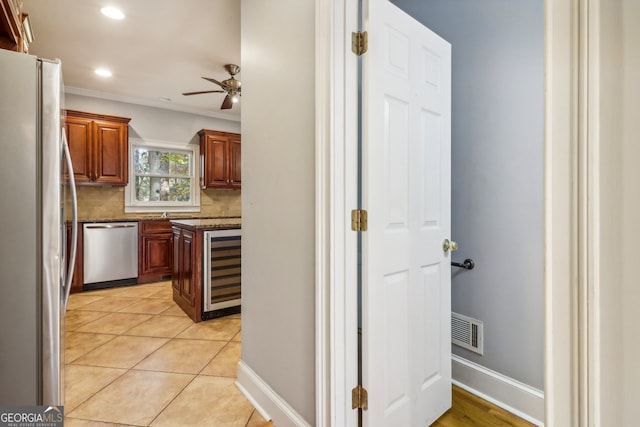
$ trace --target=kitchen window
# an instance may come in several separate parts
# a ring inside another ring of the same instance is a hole
[[[194,159],[199,159],[199,147],[195,145],[158,141],[152,141],[130,138],[129,173],[129,182],[125,189],[125,212],[200,212],[200,197],[198,185],[197,169],[194,165]]]

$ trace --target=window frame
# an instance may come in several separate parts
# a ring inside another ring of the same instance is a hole
[[[177,212],[200,212],[200,201],[199,170],[198,163],[200,158],[199,145],[186,143],[135,138],[129,138],[129,157],[128,161],[129,175],[129,181],[125,188],[125,192],[124,209],[125,213],[154,213]],[[136,201],[135,190],[136,174],[134,168],[134,153],[136,148],[144,148],[150,150],[155,149],[165,151],[188,152],[191,156],[191,173],[189,177],[191,180],[191,200],[187,202],[154,201],[144,202]]]

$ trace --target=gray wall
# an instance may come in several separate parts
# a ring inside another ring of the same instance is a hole
[[[637,23],[640,18],[640,3],[636,0],[615,0],[601,3],[600,58],[600,112],[598,116],[600,133],[597,183],[600,187],[598,244],[600,260],[599,273],[600,301],[596,301],[600,310],[599,355],[601,386],[601,425],[615,425],[628,426],[637,425],[640,414],[640,371],[638,364],[640,353],[637,325],[640,290],[637,267],[640,256],[640,193],[638,189],[640,170],[638,163],[640,155],[638,110],[640,112],[640,28]]]
[[[243,154],[242,160],[243,178],[242,204],[243,214],[243,330],[242,360],[313,426],[315,419],[315,251],[315,154],[315,95],[315,4],[314,0],[295,1],[285,0],[242,0],[241,23],[243,81],[242,116]]]
[[[623,399],[624,415],[621,425],[635,425],[640,417],[639,393],[640,387],[640,370],[637,365],[640,358],[640,342],[637,329],[638,309],[640,305],[640,290],[637,265],[640,254],[638,243],[640,239],[640,193],[637,186],[640,181],[640,169],[637,162],[640,157],[640,145],[638,139],[640,132],[640,121],[637,116],[640,109],[640,82],[638,78],[640,73],[640,28],[637,23],[640,18],[640,3],[636,0],[623,0],[621,9],[623,36],[620,44],[624,47],[621,55],[623,82],[623,118],[622,171],[623,193],[617,205],[622,207],[624,212],[622,226],[624,238],[624,244],[621,250],[623,257],[617,261],[623,271],[622,291],[619,298],[625,313],[621,323],[616,330],[623,330],[624,334],[621,347],[625,350],[617,356],[623,361],[621,369],[624,387],[616,389]],[[603,151],[612,140],[603,141]],[[608,312],[615,312],[614,304]],[[610,169],[617,171],[614,163]],[[603,288],[608,282],[604,277]],[[614,333],[613,329],[602,333]],[[603,91],[609,87],[603,85]],[[603,192],[609,191],[605,186]]]
[[[132,118],[129,129],[129,137],[174,142],[199,143],[197,132],[204,128],[232,132],[240,132],[240,122],[181,112],[91,97],[67,93],[65,97],[65,109],[84,111],[93,113],[119,116]]]
[[[637,183],[640,178],[637,166],[637,123],[632,135],[624,135],[638,122],[635,118],[625,124],[625,113],[637,117],[637,103],[625,112],[624,99],[630,88],[624,78],[628,69],[623,58],[629,56],[630,50],[624,50],[623,46],[636,46],[636,58],[640,31],[636,31],[634,38],[625,38],[631,35],[628,30],[637,28],[638,8],[630,20],[623,24],[622,12],[624,0],[609,0],[600,6],[602,29],[600,33],[600,107],[601,111],[599,127],[601,140],[599,172],[600,185],[604,190],[600,196],[600,254],[599,277],[601,285],[599,295],[600,299],[595,305],[601,312],[599,333],[601,364],[599,368],[602,391],[601,425],[635,425],[640,414],[637,409],[634,417],[623,421],[624,417],[632,414],[631,408],[638,408],[640,384],[636,377],[634,387],[630,389],[624,387],[633,383],[633,376],[627,373],[638,372],[637,361],[640,356],[623,350],[628,343],[638,343],[635,327],[628,327],[634,336],[624,337],[624,326],[637,323],[631,318],[625,322],[625,315],[634,317],[639,303],[637,290],[635,300],[625,286],[638,289],[635,271],[631,281],[624,283],[626,272],[636,270],[638,255],[638,228],[634,236],[627,227],[636,225],[639,215],[637,206],[631,223],[623,222],[624,200],[638,201]],[[631,80],[635,85],[636,94],[632,97],[638,100],[637,67]],[[629,157],[627,150],[635,145],[636,157]],[[626,159],[632,159],[633,165],[631,169],[623,167]],[[631,194],[625,183],[625,178],[632,184]],[[635,402],[624,411],[630,397]],[[628,301],[632,311],[622,309]],[[624,143],[632,143],[625,149]]]
[[[454,271],[452,282],[452,310],[484,321],[484,357],[454,346],[453,353],[539,389],[543,389],[543,180],[543,0],[430,0],[426,1],[394,0],[395,4],[452,43],[452,236],[460,245],[460,250],[452,256],[459,261],[469,257],[476,261],[476,269],[471,271]]]

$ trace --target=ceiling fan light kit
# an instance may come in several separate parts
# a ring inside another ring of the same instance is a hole
[[[241,82],[234,77],[240,71],[240,67],[234,64],[226,64],[224,67],[226,71],[230,74],[230,78],[221,82],[215,79],[208,77],[201,77],[204,79],[220,86],[223,90],[214,90],[190,92],[183,93],[183,95],[187,96],[208,93],[227,93],[220,108],[223,109],[228,109],[232,108],[233,104],[238,102],[241,95]]]

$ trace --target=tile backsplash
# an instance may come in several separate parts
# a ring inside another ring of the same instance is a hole
[[[136,219],[146,217],[159,217],[158,213],[145,214],[124,212],[124,188],[107,186],[77,186],[78,200],[78,216],[80,220]],[[200,192],[201,202],[201,212],[175,213],[170,213],[170,218],[191,217],[241,217],[241,194],[240,190],[218,189],[207,189]],[[70,194],[67,190],[66,205],[66,216],[70,217]]]

